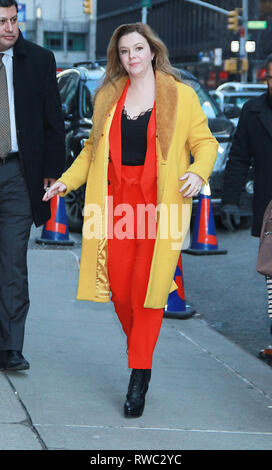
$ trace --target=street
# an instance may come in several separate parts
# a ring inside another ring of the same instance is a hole
[[[186,300],[196,310],[196,314],[213,328],[252,354],[256,356],[261,348],[272,343],[272,339],[269,333],[269,325],[267,311],[267,300],[265,278],[256,272],[256,263],[259,239],[251,236],[250,229],[233,232],[228,232],[217,225],[217,238],[219,247],[228,251],[226,255],[196,256],[183,253],[182,258]],[[72,232],[72,237],[76,239],[77,243],[81,243],[81,235]],[[80,257],[80,249],[78,245],[73,251],[76,255]]]
[[[139,450],[143,449],[206,450],[271,449],[272,370],[269,366],[256,358],[256,351],[267,342],[263,280],[254,272],[254,261],[257,242],[250,237],[247,230],[231,234],[218,230],[219,244],[230,251],[227,255],[198,257],[183,254],[186,298],[197,310],[195,317],[187,320],[165,319],[155,353],[150,388],[144,413],[140,419],[129,420],[123,417],[123,407],[130,371],[127,366],[126,341],[111,303],[103,304],[76,300],[81,236],[73,233],[69,236],[76,242],[74,247],[57,247],[37,245],[35,238],[40,236],[41,228],[33,228],[29,245],[28,258],[31,304],[26,327],[24,354],[32,366],[28,372],[0,373],[1,415],[0,426],[1,432],[0,449],[88,450],[92,452],[99,450]]]
[[[226,255],[206,256],[195,256],[183,254],[183,265],[186,301],[193,306],[205,321],[219,332],[255,356],[258,351],[272,342],[269,332],[269,325],[267,311],[267,300],[265,278],[256,272],[256,264],[259,239],[251,236],[250,230],[241,230],[231,233],[217,227],[217,236],[219,247],[229,250]]]
[[[217,331],[255,356],[258,354],[259,350],[271,343],[272,339],[269,333],[269,324],[267,312],[267,298],[265,280],[256,270],[256,262],[259,243],[259,239],[251,236],[250,229],[229,232],[217,225],[217,237],[219,248],[228,250],[226,255],[196,256],[183,253],[182,258],[186,300],[196,311],[196,316],[199,317]],[[71,232],[71,236],[77,243],[71,250],[79,260],[80,256],[81,234]]]

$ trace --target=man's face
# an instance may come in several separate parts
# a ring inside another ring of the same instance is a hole
[[[267,69],[267,76],[268,92],[271,98],[272,96],[272,63],[269,63]]]
[[[17,11],[15,5],[10,7],[0,7],[0,51],[4,51],[14,46],[18,38],[19,34],[18,18]]]

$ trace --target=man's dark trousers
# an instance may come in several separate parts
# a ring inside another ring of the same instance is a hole
[[[30,199],[25,181],[19,156],[7,157],[5,163],[0,162],[0,351],[7,350],[16,350],[21,352],[23,348],[25,322],[29,307],[28,281],[27,268],[27,249],[31,226],[33,221]]]

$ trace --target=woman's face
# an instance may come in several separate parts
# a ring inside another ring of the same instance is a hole
[[[121,37],[118,43],[118,48],[120,61],[127,73],[131,76],[139,76],[144,75],[147,70],[151,67],[152,69],[152,61],[154,54],[151,50],[148,41],[140,34],[136,32],[132,32]]]

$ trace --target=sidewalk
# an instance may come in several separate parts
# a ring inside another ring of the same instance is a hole
[[[79,249],[44,249],[32,243],[28,256],[31,306],[27,323],[24,352],[31,365],[29,372],[0,373],[0,449],[34,449],[136,450],[252,449],[272,449],[272,368],[246,352],[209,327],[197,316],[188,320],[165,319],[154,356],[153,371],[143,416],[137,419],[127,419],[123,417],[123,406],[130,374],[127,364],[125,339],[111,304],[98,304],[76,301]]]

